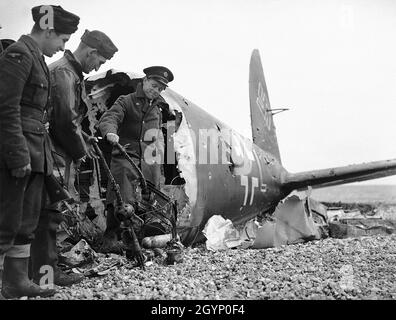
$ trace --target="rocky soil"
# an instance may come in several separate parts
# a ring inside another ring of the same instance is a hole
[[[210,252],[202,245],[195,248],[186,248],[183,252],[183,262],[175,265],[166,265],[163,257],[155,257],[146,264],[146,271],[142,270],[131,262],[122,257],[119,266],[103,277],[88,277],[80,283],[68,288],[59,288],[57,294],[50,299],[100,299],[163,299],[167,300],[180,299],[211,299],[215,300],[228,299],[244,300],[249,299],[377,299],[396,299],[396,235],[366,237],[342,239],[328,239],[267,249],[231,249],[219,252]],[[115,256],[107,256],[101,255],[100,261],[114,260]]]

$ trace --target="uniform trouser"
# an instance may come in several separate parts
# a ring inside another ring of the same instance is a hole
[[[37,280],[44,274],[47,267],[51,267],[55,275],[58,269],[57,267],[58,259],[58,251],[56,237],[59,224],[63,221],[61,212],[58,208],[58,204],[50,205],[48,196],[45,192],[45,199],[43,199],[43,205],[41,211],[37,229],[35,231],[35,236],[31,246],[31,257],[30,272],[33,279]],[[65,178],[65,182],[69,183],[70,175],[71,160],[67,157],[66,161]],[[41,269],[44,265],[45,269]],[[72,193],[73,197],[74,193]]]
[[[7,169],[0,169],[0,256],[0,260],[4,259],[4,255],[19,258],[26,258],[30,256],[30,247],[31,243],[34,238],[34,231],[38,224],[42,202],[42,198],[44,191],[44,174],[33,172],[29,175],[22,178],[16,178],[11,175],[11,171]]]
[[[57,271],[58,255],[56,240],[57,229],[62,220],[61,212],[54,206],[49,205],[47,201],[45,205],[41,211],[37,229],[35,231],[35,237],[31,245],[31,277],[36,280],[46,273],[48,267],[52,268],[55,276]],[[46,267],[43,270],[42,267]]]

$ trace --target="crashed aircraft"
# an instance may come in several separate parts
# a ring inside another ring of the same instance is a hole
[[[253,50],[250,63],[250,103],[252,134],[252,140],[245,138],[224,123],[182,96],[168,88],[162,95],[168,105],[171,116],[164,114],[162,130],[165,138],[165,151],[162,157],[155,160],[162,164],[162,191],[177,202],[177,232],[185,246],[204,239],[202,232],[208,220],[215,215],[220,215],[229,220],[235,225],[242,225],[258,215],[272,214],[279,203],[294,190],[300,190],[310,187],[321,187],[378,178],[396,174],[396,159],[297,173],[290,173],[282,166],[273,117],[277,110],[271,108],[258,50]],[[141,76],[133,73],[110,70],[104,73],[90,77],[86,81],[86,87],[89,98],[88,117],[84,123],[85,130],[93,135],[99,135],[95,126],[100,117],[115,101],[119,96],[133,92]],[[91,219],[100,229],[104,230],[103,206],[102,202],[107,180],[98,163],[95,163],[80,174],[79,181],[82,190],[79,191],[86,215],[93,207],[95,212]],[[111,147],[103,142],[101,148],[110,160]],[[84,190],[84,181],[87,182]]]

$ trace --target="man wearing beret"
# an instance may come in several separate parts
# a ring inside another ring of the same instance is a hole
[[[77,49],[73,53],[67,50],[62,58],[49,65],[51,84],[51,104],[48,115],[50,125],[49,131],[58,155],[63,157],[66,165],[65,172],[65,182],[71,194],[77,195],[70,189],[75,187],[70,182],[70,173],[75,174],[75,170],[71,164],[72,160],[78,167],[80,161],[85,157],[96,157],[88,135],[82,131],[81,123],[87,112],[87,98],[84,83],[83,73],[88,74],[93,70],[97,71],[103,63],[111,59],[118,50],[108,36],[102,32],[97,30],[91,31],[86,30]],[[42,276],[40,269],[42,265],[51,265],[54,271],[54,284],[60,286],[67,286],[79,282],[83,277],[76,273],[67,274],[61,271],[57,266],[56,230],[61,220],[61,214],[47,205],[41,213],[38,229],[35,234],[35,239],[32,244],[32,275],[36,282]]]
[[[45,182],[45,176],[52,174],[53,168],[48,135],[44,125],[46,108],[49,101],[50,87],[49,71],[42,55],[50,57],[58,51],[63,51],[65,44],[76,30],[79,22],[79,17],[65,10],[59,6],[40,6],[32,8],[32,15],[35,23],[30,35],[24,35],[15,43],[10,45],[0,56],[0,240],[0,269],[2,269],[2,286],[1,293],[6,298],[15,298],[23,296],[48,296],[56,293],[53,289],[41,287],[28,278],[28,267],[31,242],[34,237],[33,233],[37,226],[43,199],[46,199]]]
[[[153,66],[143,70],[146,75],[138,85],[136,91],[128,95],[120,96],[111,108],[105,112],[99,121],[99,129],[102,135],[112,144],[119,142],[122,146],[128,144],[126,151],[140,168],[144,176],[158,188],[160,180],[160,164],[154,162],[156,154],[153,159],[151,150],[163,152],[163,137],[161,129],[162,122],[161,109],[166,103],[160,94],[174,78],[172,73],[168,68],[160,66]],[[139,175],[129,162],[120,154],[115,147],[112,152],[111,167],[112,174],[119,185],[122,198],[127,203],[134,204]],[[120,225],[114,214],[114,205],[115,195],[109,184],[106,198],[107,218],[107,224],[102,247],[103,251],[118,253],[123,248],[118,241],[117,231]]]

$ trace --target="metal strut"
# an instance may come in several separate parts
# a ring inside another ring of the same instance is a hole
[[[145,200],[149,200],[150,194],[150,190],[159,196],[167,202],[171,204],[174,215],[172,220],[164,216],[158,211],[158,215],[170,221],[172,228],[172,237],[175,241],[177,237],[176,229],[177,211],[177,207],[175,202],[170,200],[168,196],[153,186],[149,187],[145,178],[142,172],[125,150],[128,145],[123,146],[117,142],[115,145],[121,153],[126,159],[134,168],[138,173],[141,185],[142,191],[142,196]]]
[[[115,145],[115,147],[117,147],[121,153],[126,159],[134,168],[138,173],[141,185],[142,191],[142,192],[144,195],[148,195],[150,193],[149,192],[146,181],[142,172],[132,159],[127,153],[125,147],[130,144],[128,144],[124,147],[120,144],[117,142]]]
[[[122,198],[119,185],[112,174],[110,169],[107,164],[103,154],[97,143],[94,140],[92,143],[96,152],[99,156],[101,160],[110,181],[112,188],[116,195],[116,201],[115,212],[116,218],[121,219],[127,227],[127,234],[122,236],[124,240],[131,240],[136,257],[139,264],[144,271],[145,269],[144,262],[145,258],[143,254],[135,232],[133,226],[133,219],[142,220],[134,214],[134,210],[132,206],[128,204],[125,204]]]

